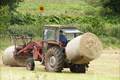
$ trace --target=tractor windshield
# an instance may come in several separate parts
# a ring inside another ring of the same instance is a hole
[[[55,29],[45,29],[44,32],[44,38],[42,39],[47,40],[55,40]]]

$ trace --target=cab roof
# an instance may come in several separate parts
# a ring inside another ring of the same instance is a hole
[[[76,29],[76,27],[74,26],[69,26],[57,25],[45,25],[44,27],[50,28],[54,28],[65,29]]]

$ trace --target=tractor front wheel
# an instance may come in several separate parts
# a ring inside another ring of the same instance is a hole
[[[62,51],[60,49],[53,47],[51,48],[47,51],[47,52],[45,56],[45,67],[46,71],[51,72],[61,72],[62,71],[64,62],[63,55]]]
[[[34,60],[35,59],[29,58],[28,58],[26,62],[26,66],[27,70],[31,70],[30,71],[34,70],[35,65]]]

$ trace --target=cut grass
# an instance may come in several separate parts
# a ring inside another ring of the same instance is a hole
[[[29,71],[25,69],[27,68],[23,67],[11,67],[7,65],[4,65],[2,62],[2,56],[3,52],[0,52],[1,56],[0,54],[0,58],[1,74],[1,80],[118,80],[120,79],[119,77],[120,73],[119,75],[120,68],[119,63],[119,54],[102,54],[101,57],[93,61],[91,61],[87,72],[86,74],[71,73],[69,69],[70,68],[63,68],[65,69],[61,72],[63,73],[47,72],[46,72],[44,68],[45,68],[44,66],[40,65],[40,62],[39,61],[35,61],[35,70],[33,71]]]

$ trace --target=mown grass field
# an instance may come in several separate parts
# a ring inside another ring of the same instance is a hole
[[[2,62],[2,57],[3,51],[1,51],[0,54],[0,58],[1,76],[0,75],[1,80],[119,80],[120,78],[120,62],[119,64],[120,59],[120,55],[118,54],[102,54],[101,57],[95,60],[90,63],[88,71],[85,74],[71,73],[69,69],[67,68],[62,71],[62,73],[57,73],[53,72],[55,73],[47,72],[45,71],[44,66],[40,65],[40,62],[36,61],[35,64],[35,70],[33,71],[29,71],[25,68],[27,67],[12,67],[8,65],[4,65]]]

